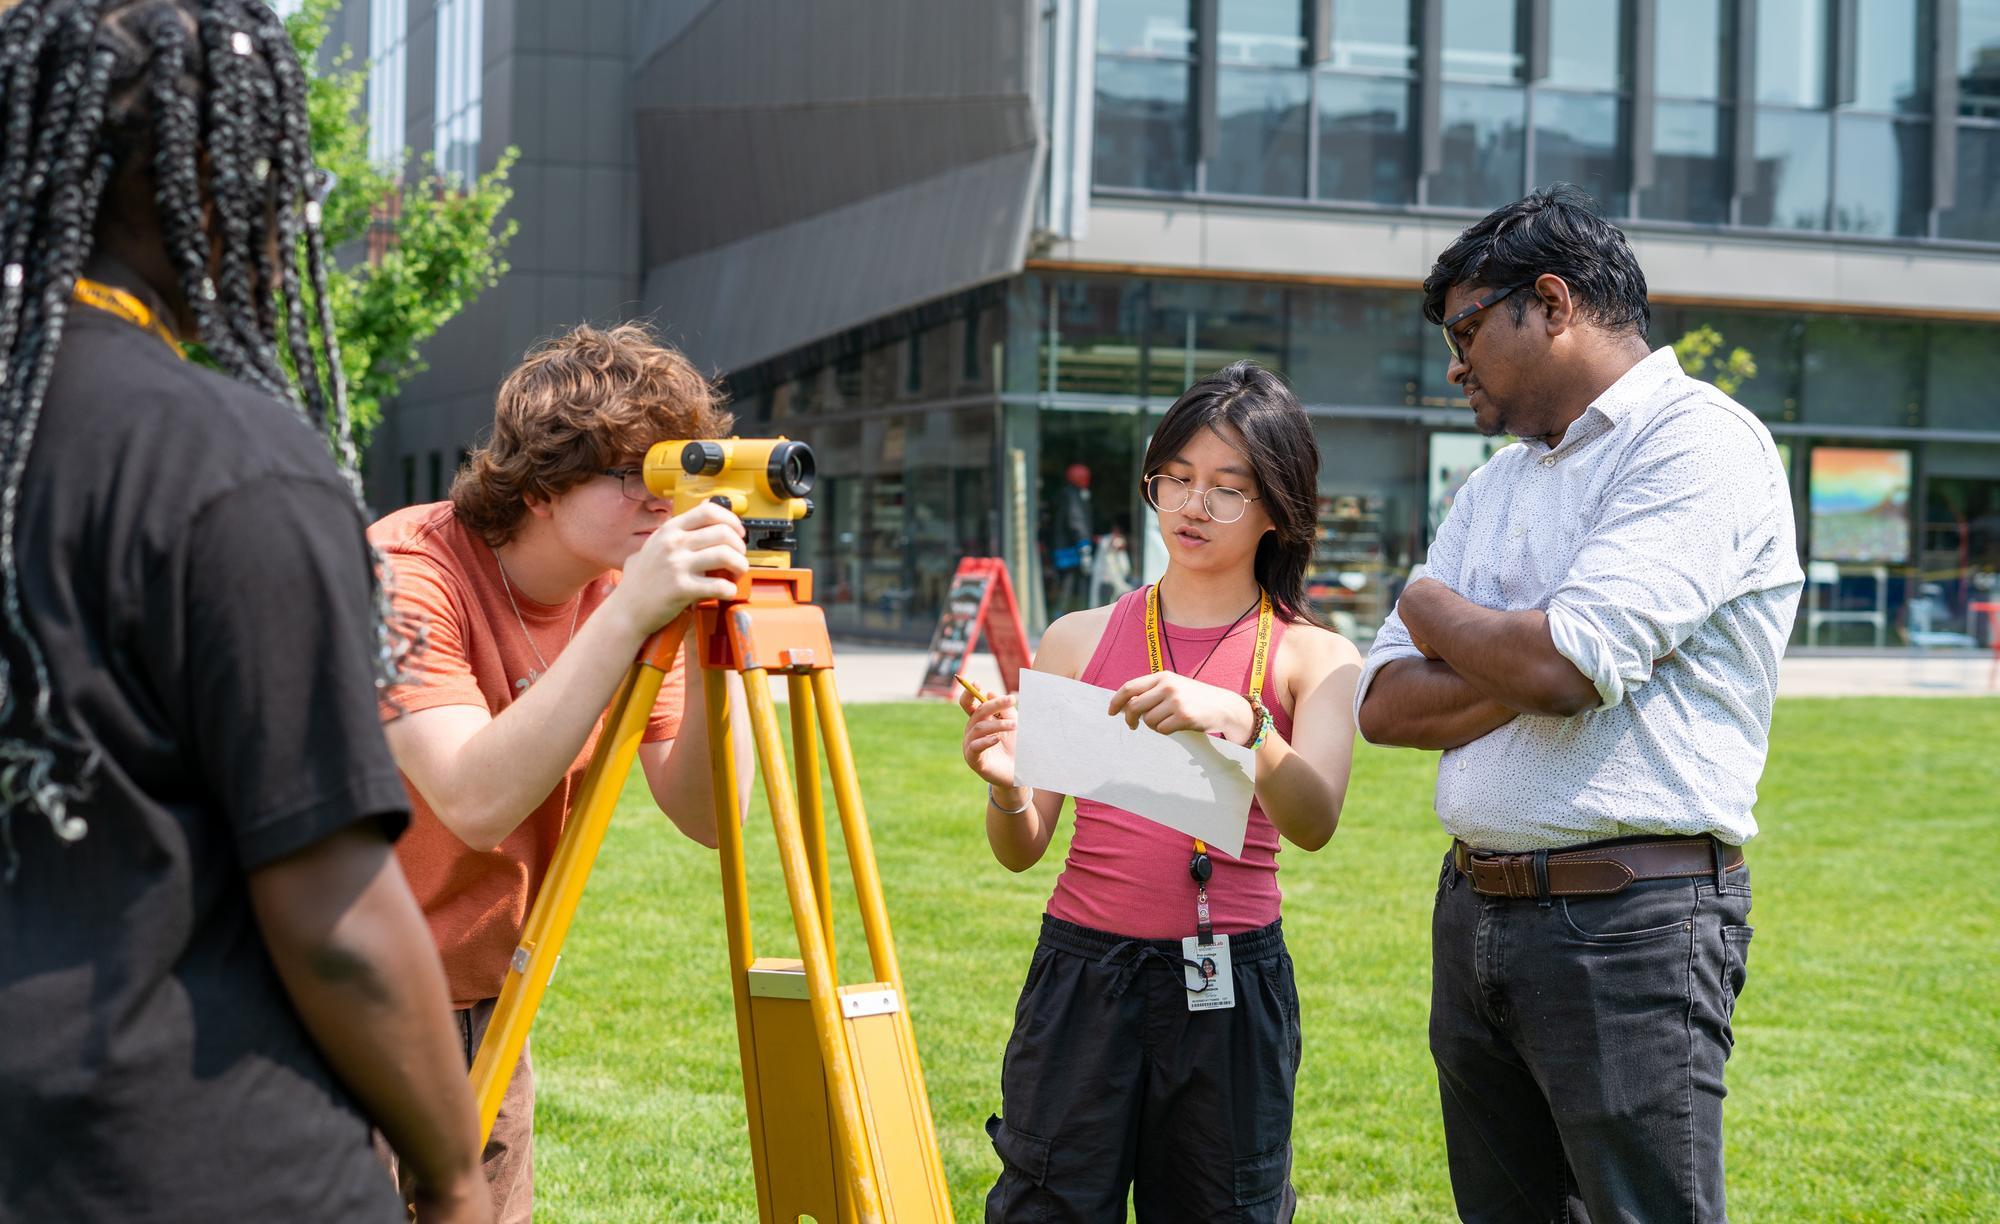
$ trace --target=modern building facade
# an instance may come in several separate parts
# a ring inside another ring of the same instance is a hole
[[[1314,417],[1323,459],[1314,598],[1344,628],[1365,641],[1424,552],[1457,486],[1494,444],[1473,434],[1416,289],[1436,253],[1485,210],[1556,180],[1582,184],[1627,231],[1650,280],[1656,345],[1708,326],[1758,366],[1736,396],[1768,423],[1788,459],[1810,584],[1798,635],[1821,645],[1963,644],[1988,632],[1972,606],[2000,596],[2000,0],[996,0],[989,2],[352,0],[335,35],[378,66],[370,115],[449,166],[482,167],[517,144],[514,270],[426,353],[430,367],[390,409],[370,455],[370,492],[382,507],[435,496],[489,414],[493,386],[531,341],[579,321],[647,317],[730,385],[743,433],[782,432],[815,445],[824,485],[801,547],[836,629],[895,638],[927,636],[959,555],[1006,556],[1037,623],[1159,571],[1138,466],[1153,421],[1199,375],[1246,356],[1283,372]]]

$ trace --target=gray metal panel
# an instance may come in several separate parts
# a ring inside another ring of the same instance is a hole
[[[1632,96],[1629,138],[1632,163],[1631,188],[1635,193],[1654,185],[1656,169],[1655,146],[1656,49],[1657,15],[1656,0],[1633,0],[1631,15],[1633,25],[1630,43],[1632,58],[1630,78]]]
[[[1421,178],[1436,175],[1442,168],[1442,0],[1420,0],[1418,63],[1419,71],[1418,110],[1417,120],[1420,144],[1418,173]]]
[[[1956,57],[1960,17],[1960,0],[1936,0],[1934,27],[1932,157],[1932,208],[1937,209],[1951,208],[1956,205],[1957,161],[1956,120],[1960,102]]]
[[[1742,198],[1754,186],[1756,167],[1755,130],[1757,6],[1747,0],[1741,0],[1736,6],[1735,57],[1733,72],[1734,120],[1732,170],[1732,216],[1740,209]]]
[[[1195,101],[1197,121],[1197,164],[1203,165],[1216,154],[1219,141],[1218,88],[1219,66],[1219,0],[1197,0],[1197,60],[1195,68]]]
[[[1550,51],[1550,0],[1528,0],[1525,10],[1527,33],[1526,79],[1530,82],[1540,82],[1549,76]]]
[[[675,337],[699,365],[731,371],[915,304],[995,279],[1019,267],[1032,201],[1020,185],[1032,180],[1036,149],[1010,153],[654,267],[647,272],[642,299],[665,333]]]
[[[942,294],[1018,272],[1024,257],[1045,139],[1036,93],[1040,12],[1035,0],[945,5],[928,0],[722,0],[636,14],[631,110],[635,128],[646,304],[659,310],[662,326],[684,330],[700,361],[730,370]]]

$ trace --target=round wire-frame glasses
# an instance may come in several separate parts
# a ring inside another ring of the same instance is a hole
[[[1185,480],[1167,474],[1155,474],[1147,479],[1145,487],[1148,501],[1162,513],[1174,513],[1184,508],[1198,491],[1201,495],[1204,511],[1210,519],[1220,523],[1232,523],[1239,520],[1247,512],[1248,504],[1261,499],[1246,494],[1237,489],[1220,486],[1199,490]]]

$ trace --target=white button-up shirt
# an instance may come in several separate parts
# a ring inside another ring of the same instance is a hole
[[[1461,489],[1429,550],[1427,575],[1483,607],[1544,610],[1555,646],[1598,689],[1599,707],[1571,718],[1526,715],[1441,757],[1435,808],[1446,830],[1476,848],[1516,852],[1637,834],[1714,835],[1738,845],[1757,832],[1752,810],[1765,758],[1779,663],[1803,586],[1787,479],[1769,431],[1753,415],[1709,384],[1686,376],[1671,348],[1661,348],[1629,370],[1588,408],[1552,450],[1539,440],[1520,441],[1495,454]],[[1357,711],[1381,667],[1396,659],[1421,658],[1399,616],[1391,614],[1373,644],[1356,698]]]

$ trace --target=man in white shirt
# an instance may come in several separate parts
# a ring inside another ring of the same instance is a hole
[[[1725,1219],[1720,1110],[1734,1001],[1744,982],[1750,888],[1741,846],[1750,837],[1780,659],[1802,586],[1788,483],[1768,430],[1737,403],[1682,372],[1671,348],[1648,353],[1646,282],[1621,232],[1598,217],[1581,191],[1561,186],[1501,208],[1468,229],[1439,258],[1425,284],[1425,315],[1445,328],[1451,382],[1463,386],[1481,433],[1517,436],[1462,488],[1429,551],[1427,576],[1409,585],[1375,642],[1356,699],[1360,730],[1373,742],[1442,750],[1435,807],[1454,844],[1442,867],[1434,913],[1431,1029],[1455,1199],[1464,1220]]]

